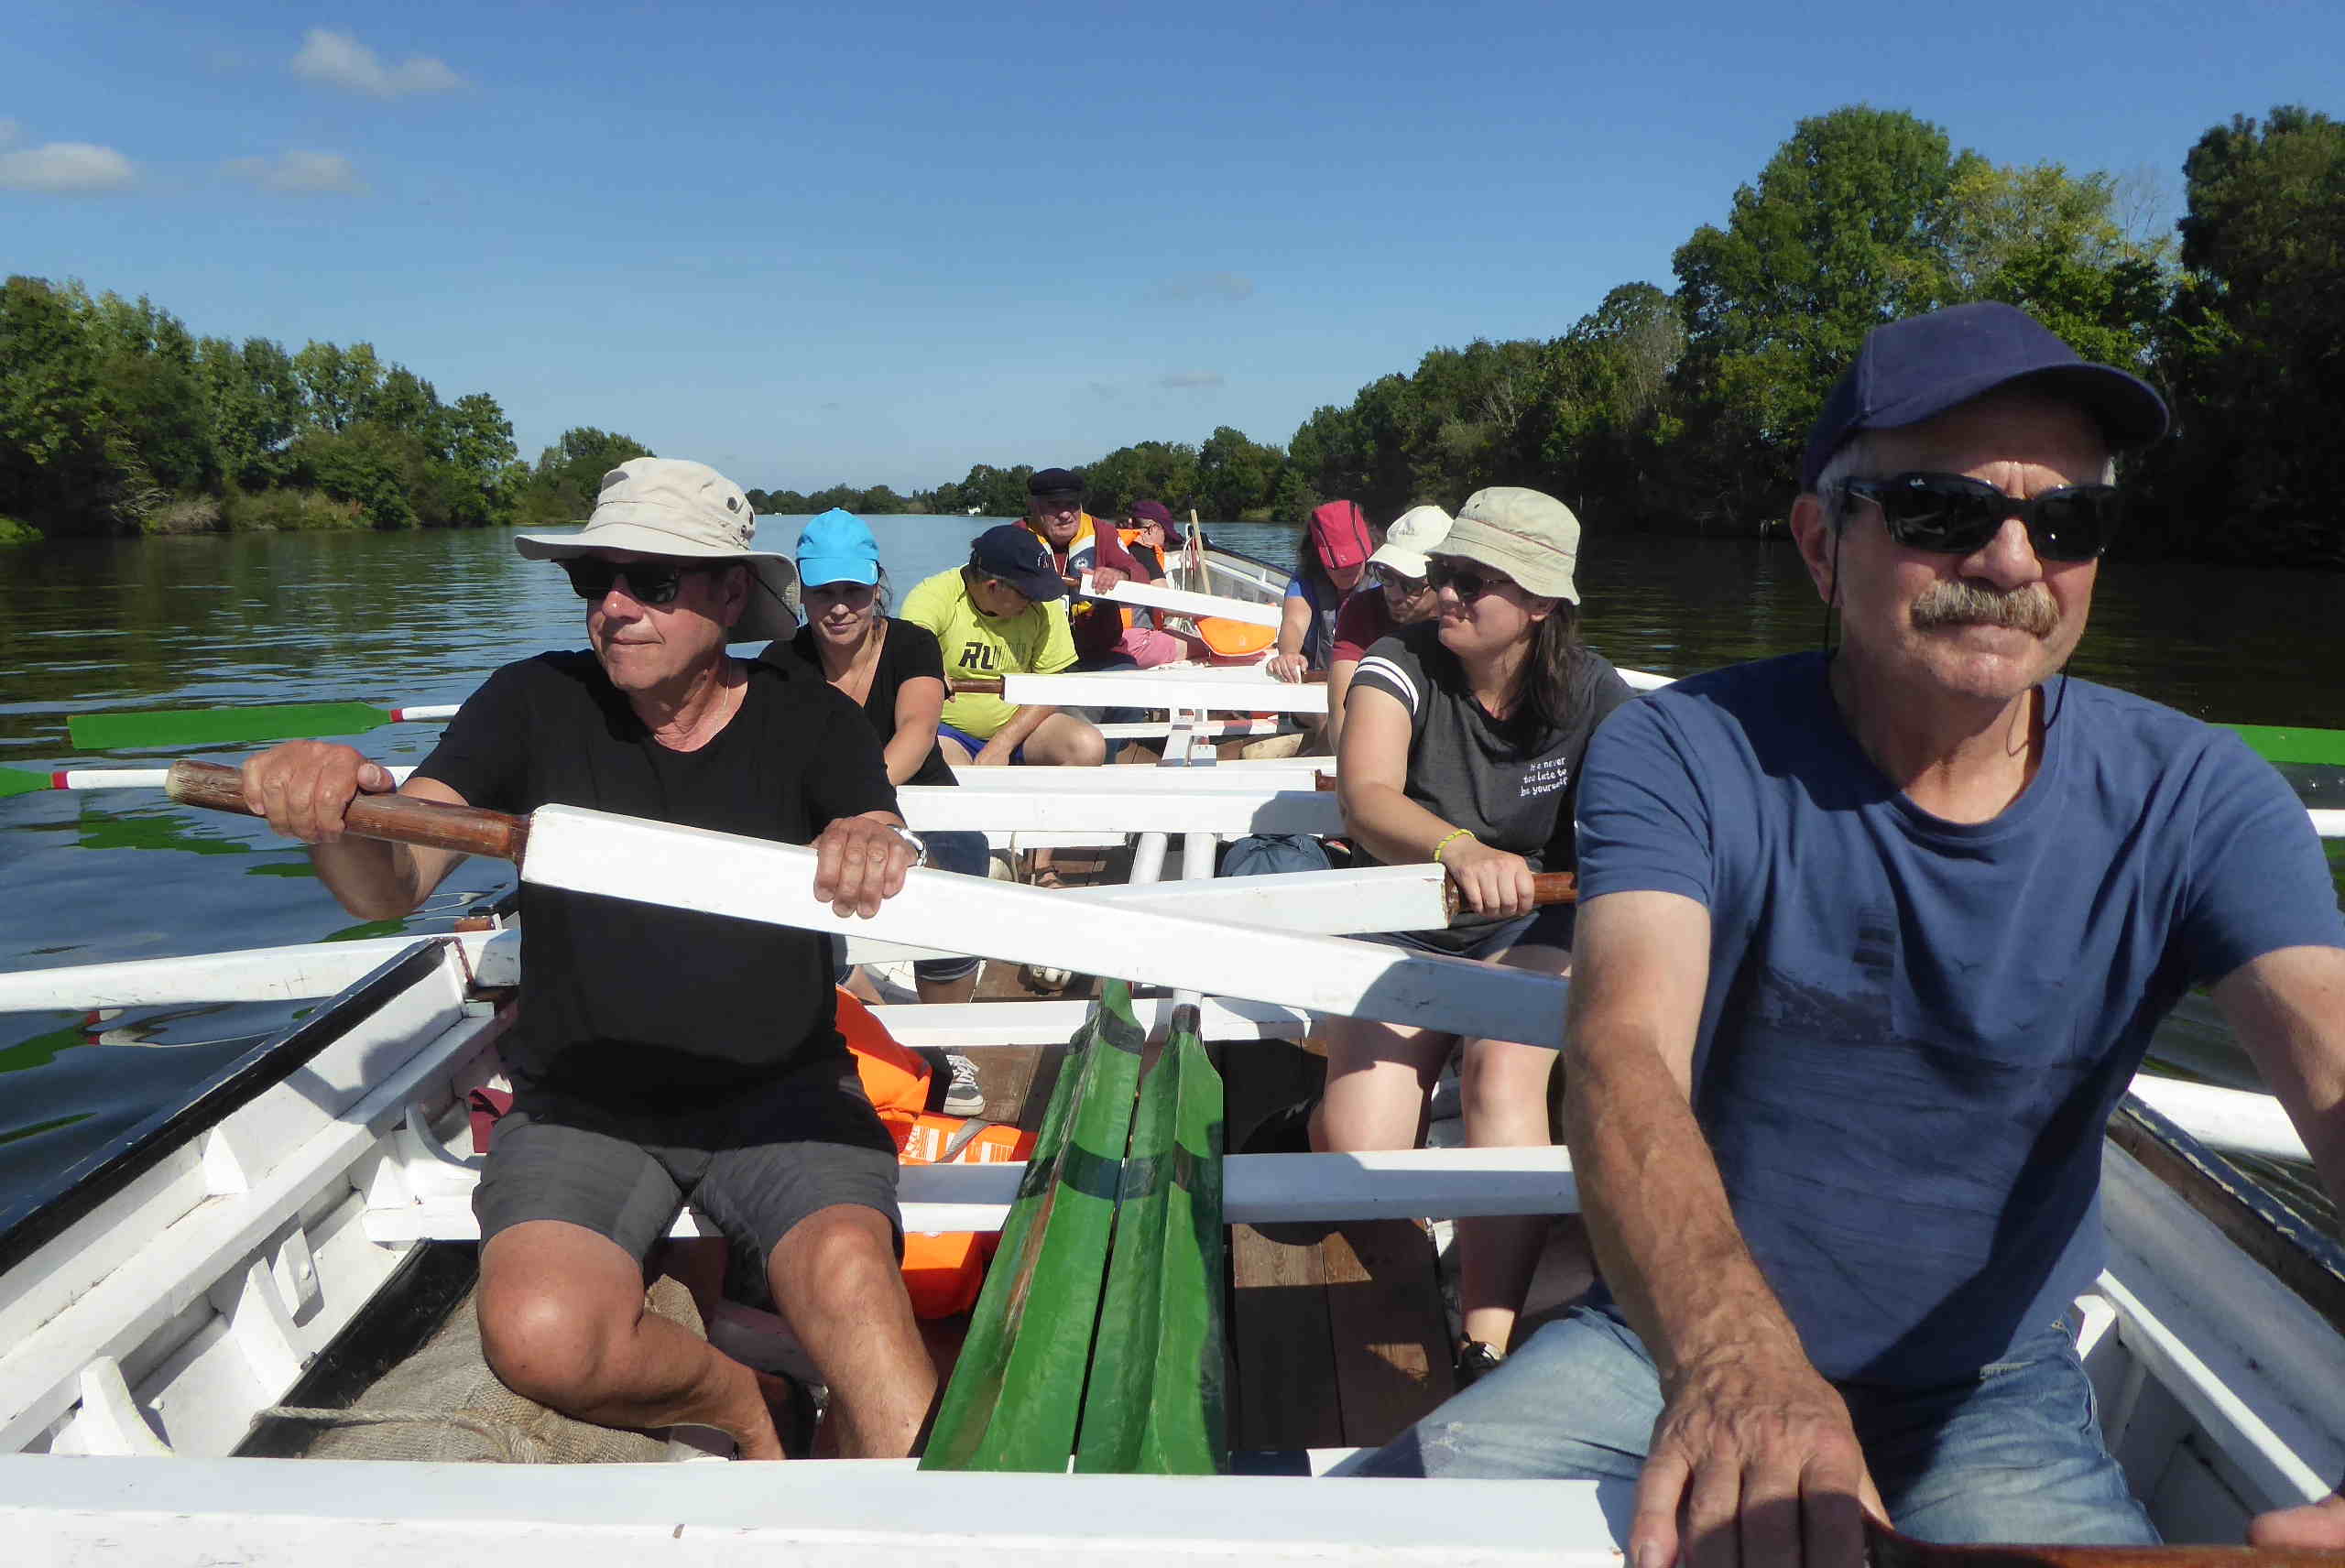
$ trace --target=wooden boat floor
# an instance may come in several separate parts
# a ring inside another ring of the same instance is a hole
[[[1433,1409],[1452,1392],[1450,1334],[1431,1236],[1415,1221],[1388,1220],[1306,1226],[1231,1226],[1227,1335],[1230,1443],[1234,1453],[1380,1445]],[[1226,1124],[1233,1146],[1261,1116],[1316,1092],[1324,1077],[1324,1060],[1303,1044],[1264,1041],[1214,1052],[1227,1092]]]

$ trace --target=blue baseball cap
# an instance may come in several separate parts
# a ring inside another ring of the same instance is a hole
[[[841,582],[869,585],[878,582],[879,552],[876,539],[864,521],[843,509],[834,508],[811,518],[802,531],[795,549],[801,585],[808,587]]]
[[[1958,306],[1877,327],[1868,333],[1856,360],[1835,385],[1811,430],[1802,461],[1801,488],[1811,491],[1835,452],[1860,432],[1917,425],[1971,399],[2023,381],[2073,400],[2095,417],[2111,447],[2144,446],[2165,433],[2169,416],[2164,399],[2145,382],[2116,367],[2084,361],[2060,338],[2015,306],[1991,301]]]

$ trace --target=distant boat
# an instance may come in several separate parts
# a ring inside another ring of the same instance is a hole
[[[965,508],[965,515],[973,517],[980,515],[982,510],[982,506],[974,505]]]

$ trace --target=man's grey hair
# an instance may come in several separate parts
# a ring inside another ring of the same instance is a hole
[[[1845,506],[1841,487],[1849,479],[1884,477],[1877,473],[1874,432],[1860,432],[1835,452],[1819,474],[1812,491],[1822,500],[1829,524],[1836,533],[1845,528],[1850,507]],[[2117,480],[2117,460],[2112,452],[2105,457],[2097,483],[2112,485]]]

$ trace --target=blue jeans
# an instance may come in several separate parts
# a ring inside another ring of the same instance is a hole
[[[2159,1538],[2101,1441],[2093,1391],[2066,1329],[2056,1324],[2023,1341],[2007,1359],[1958,1384],[1910,1391],[1854,1383],[1840,1386],[1870,1470],[1895,1527],[1918,1539],[1948,1544],[1992,1542],[2152,1544]],[[1642,1341],[1611,1307],[1582,1307],[1543,1328],[1506,1361],[1369,1458],[1362,1475],[1636,1481],[1663,1405],[1656,1369]]]

